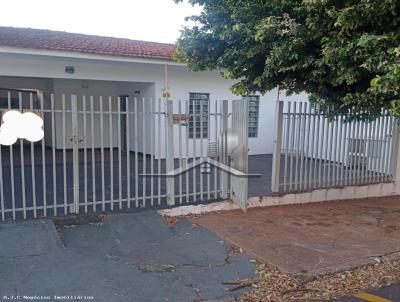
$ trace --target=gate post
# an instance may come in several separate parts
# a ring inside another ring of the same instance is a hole
[[[398,123],[396,119],[394,121],[393,138],[392,163],[392,170],[393,180],[395,184],[395,189],[398,194],[400,191],[400,128]]]
[[[277,193],[280,191],[280,168],[281,154],[283,119],[283,101],[277,101],[276,105],[275,128],[275,132],[274,147],[272,165],[272,177],[271,186],[272,192]]]
[[[71,102],[72,124],[72,137],[73,159],[73,191],[74,209],[73,211],[77,214],[79,214],[79,149],[78,126],[78,120],[77,99],[77,95],[71,95]]]
[[[167,122],[167,145],[166,164],[166,168],[168,174],[174,171],[174,135],[173,112],[173,101],[167,98],[167,112],[166,116]],[[175,205],[175,189],[174,178],[175,177],[171,176],[167,178],[167,205],[171,206]]]
[[[227,140],[228,118],[228,100],[223,100],[222,102],[221,123],[221,132],[220,134],[222,137],[221,145],[219,147],[219,160],[222,164],[227,165],[229,165],[228,159],[227,148],[227,144],[228,144]],[[221,170],[220,172],[221,190],[221,198],[226,199],[228,198],[228,175],[226,171]]]

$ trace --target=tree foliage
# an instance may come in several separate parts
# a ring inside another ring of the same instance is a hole
[[[237,94],[242,94],[259,92],[264,93],[278,86],[290,93],[305,91],[310,94],[310,100],[317,103],[323,108],[334,108],[334,112],[347,112],[351,107],[354,111],[353,117],[367,119],[379,115],[381,108],[391,109],[396,115],[400,117],[400,0],[188,0],[193,4],[198,4],[204,7],[200,15],[188,17],[195,25],[184,28],[178,41],[177,56],[180,60],[185,61],[192,70],[220,70],[225,77],[238,80],[232,90]]]

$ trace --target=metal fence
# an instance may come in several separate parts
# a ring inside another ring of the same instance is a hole
[[[8,91],[5,95],[6,101],[0,109],[1,114],[7,110],[34,111],[41,115],[44,121],[45,136],[40,142],[30,143],[21,139],[14,145],[0,147],[0,208],[1,220],[52,216],[92,212],[163,206],[214,200],[227,196],[226,188],[221,189],[221,181],[219,171],[213,166],[204,173],[197,167],[180,173],[174,177],[166,177],[160,176],[179,168],[188,166],[196,160],[207,157],[209,146],[218,141],[219,134],[227,125],[227,119],[231,124],[231,115],[227,110],[228,106],[222,106],[222,101],[210,101],[207,105],[194,100],[167,102],[145,98],[110,97],[100,96],[39,94],[34,92]],[[188,126],[190,121],[194,123],[190,135]],[[200,118],[196,115],[206,115],[206,119]],[[207,126],[202,125],[207,119]]]
[[[351,112],[346,115],[338,115],[330,117],[319,111],[317,107],[305,102],[279,102],[277,108],[276,124],[277,129],[274,159],[273,192],[295,192],[326,188],[387,182],[392,180],[393,170],[393,154],[396,124],[395,119],[388,112],[383,110],[379,118],[371,121],[354,121],[350,122],[348,118]]]

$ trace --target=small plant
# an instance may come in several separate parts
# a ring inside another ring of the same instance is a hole
[[[390,225],[387,225],[384,227],[385,233],[391,233],[396,231],[397,230],[397,226],[395,225],[394,225],[388,224]]]

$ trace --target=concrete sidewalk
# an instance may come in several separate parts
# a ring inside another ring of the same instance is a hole
[[[173,228],[169,228],[158,214],[152,210],[136,213],[108,215],[104,222],[64,227],[58,235],[51,220],[37,220],[0,224],[0,300],[12,295],[43,296],[71,296],[82,295],[91,296],[97,301],[226,301],[242,294],[241,290],[231,292],[223,282],[254,277],[255,264],[244,253],[232,253],[230,246],[205,228],[195,227],[188,221],[181,221]]]
[[[400,253],[400,197],[389,197],[387,198],[332,202],[248,209],[247,214],[240,211],[231,211],[204,215],[191,219],[195,223],[208,228],[214,231],[226,240],[242,248],[248,253],[257,259],[279,269],[284,272],[294,274],[317,274],[352,268],[364,264],[374,263],[376,258],[384,257],[398,257]]]

